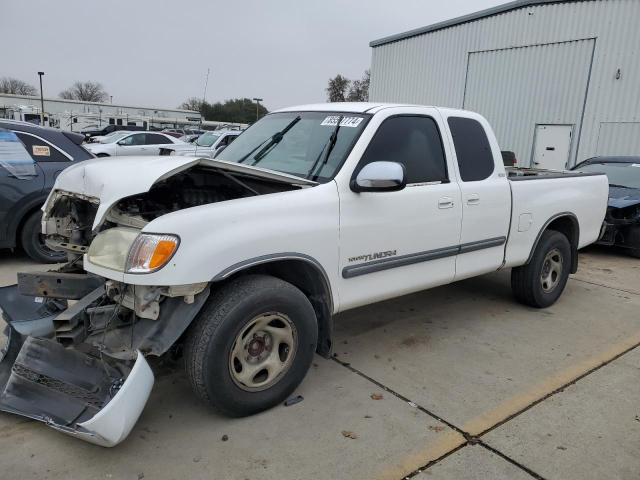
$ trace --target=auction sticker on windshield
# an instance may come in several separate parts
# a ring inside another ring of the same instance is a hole
[[[340,127],[349,127],[354,128],[358,126],[362,122],[363,118],[361,117],[343,117],[340,123]],[[321,125],[326,126],[336,126],[337,122],[338,122],[339,116],[328,116],[322,121]]]

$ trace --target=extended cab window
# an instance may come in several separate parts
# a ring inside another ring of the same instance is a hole
[[[490,145],[485,130],[479,122],[473,119],[458,117],[448,117],[448,123],[451,131],[456,152],[457,160],[462,181],[466,182],[483,180],[489,177],[494,171],[494,161]]]
[[[21,132],[16,131],[15,133],[24,145],[27,151],[35,162],[68,162],[71,160],[48,143],[31,135]]]
[[[360,162],[359,169],[369,163],[377,161],[388,161],[402,163],[405,167],[407,185],[408,184],[447,180],[446,160],[439,131],[436,123],[432,118],[421,116],[395,116],[387,119],[381,124],[366,150]]]

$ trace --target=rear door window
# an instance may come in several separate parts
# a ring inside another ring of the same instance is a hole
[[[483,180],[489,177],[493,173],[495,165],[493,156],[489,142],[485,131],[481,124],[476,120],[470,118],[456,117],[448,117],[448,123],[452,135],[462,182],[466,182]]]
[[[162,135],[150,133],[146,133],[146,142],[144,142],[148,145],[165,144],[169,144],[174,143],[166,137]]]
[[[14,132],[0,128],[0,166],[8,171],[10,175],[19,179],[27,179],[31,178],[37,174],[34,160],[29,153],[25,146]]]
[[[67,162],[71,161],[68,157],[62,154],[59,150],[48,143],[36,137],[23,132],[14,132],[21,141],[34,161],[39,162]]]

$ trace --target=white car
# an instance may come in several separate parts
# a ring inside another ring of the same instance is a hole
[[[284,109],[267,115],[250,127],[216,159],[173,156],[149,157],[143,168],[128,159],[88,160],[61,172],[43,208],[43,231],[48,245],[69,253],[69,263],[60,271],[19,274],[19,286],[0,289],[0,304],[8,326],[0,372],[0,409],[38,419],[63,432],[100,445],[113,446],[127,437],[146,403],[155,379],[144,357],[184,351],[186,373],[198,398],[232,417],[252,414],[279,404],[293,392],[305,376],[315,352],[328,357],[332,349],[333,316],[345,310],[510,267],[515,300],[531,307],[546,308],[560,298],[570,274],[577,272],[578,250],[598,240],[607,205],[608,183],[604,174],[505,168],[496,138],[488,122],[479,114],[445,108],[368,103],[331,103]]]
[[[104,137],[100,143],[91,143],[86,145],[85,148],[98,157],[114,156],[151,155],[159,155],[161,148],[168,146],[176,146],[189,145],[169,135],[158,132],[142,131],[144,132],[135,131],[137,132],[126,132],[122,135],[113,135]]]
[[[242,132],[238,130],[216,130],[206,132],[201,135],[194,141],[190,143],[185,142],[183,145],[168,145],[161,148],[160,155],[200,156],[205,157],[214,158],[220,149],[221,151],[233,142]]]

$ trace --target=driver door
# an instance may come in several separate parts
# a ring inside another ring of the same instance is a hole
[[[388,161],[400,163],[404,166],[407,185],[403,190],[356,193],[341,181],[340,194],[340,300],[341,310],[355,307],[451,282],[455,274],[455,262],[461,229],[462,213],[459,188],[450,163],[450,146],[442,140],[440,133],[444,128],[439,112],[435,109],[415,107],[415,112],[394,115],[391,108],[385,116],[376,115],[377,128],[352,175],[353,180],[364,165],[376,161]]]
[[[147,154],[146,133],[141,132],[139,133],[134,133],[124,138],[117,142],[116,155],[120,156],[141,155]]]

